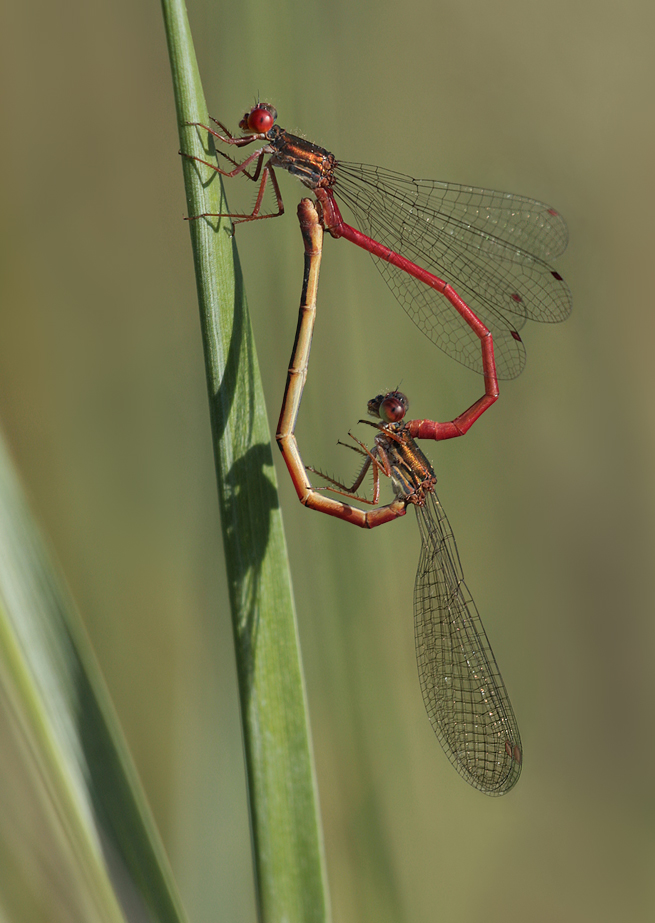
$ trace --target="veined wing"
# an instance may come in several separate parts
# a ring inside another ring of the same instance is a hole
[[[431,223],[451,238],[459,240],[466,249],[479,249],[502,258],[523,261],[538,259],[548,262],[555,259],[564,252],[568,243],[568,231],[565,221],[554,208],[537,200],[521,195],[454,183],[414,178],[373,165],[338,161],[337,169],[337,188],[349,188],[351,197],[357,195],[357,186],[366,187],[359,200],[360,206],[373,201],[379,209],[383,199],[390,200],[392,213],[411,221],[412,212],[416,223]]]
[[[415,507],[423,542],[414,592],[415,638],[420,683],[430,722],[451,763],[471,785],[489,795],[503,795],[515,785],[521,772],[522,754],[520,734],[510,701],[475,604],[464,581],[459,557],[450,525],[436,494],[431,493],[424,507]]]
[[[412,178],[374,166],[338,162],[335,190],[351,209],[361,230],[450,284],[494,335],[499,378],[514,378],[520,373],[526,360],[518,332],[528,319],[546,322],[563,321],[571,312],[571,293],[563,279],[546,262],[563,252],[568,238],[565,222],[553,208],[526,197],[466,186]],[[480,371],[479,340],[442,296],[396,267],[373,258],[389,286],[417,326],[440,348],[467,366]]]

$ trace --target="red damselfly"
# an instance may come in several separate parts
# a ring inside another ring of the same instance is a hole
[[[470,784],[488,795],[502,795],[511,789],[520,777],[523,747],[512,707],[473,599],[466,586],[452,530],[435,491],[436,479],[432,466],[416,443],[415,438],[446,439],[464,434],[490,402],[488,393],[452,422],[442,423],[426,420],[404,421],[409,402],[398,390],[376,396],[368,404],[368,411],[379,422],[363,421],[379,430],[370,450],[358,439],[352,448],[363,457],[362,468],[352,487],[304,466],[295,435],[295,426],[306,378],[315,316],[323,231],[312,201],[303,199],[298,210],[305,247],[305,272],[299,319],[276,437],[301,503],[305,506],[369,529],[404,516],[411,505],[416,511],[422,544],[414,591],[415,639],[420,683],[430,722],[451,763]],[[395,494],[393,502],[367,512],[328,495],[312,486],[306,471],[314,471],[330,483],[329,490],[375,506],[380,498],[380,473],[391,478]],[[490,338],[476,335],[481,344],[484,379],[496,381]],[[368,500],[355,494],[369,471],[373,477],[373,500]]]
[[[494,338],[498,378],[515,378],[525,365],[525,349],[519,332],[527,320],[556,323],[565,319],[571,311],[571,292],[560,274],[548,264],[566,249],[568,237],[565,222],[554,208],[527,197],[451,183],[415,179],[375,166],[341,161],[325,149],[288,132],[276,124],[277,110],[265,103],[257,103],[238,123],[244,134],[235,138],[223,124],[213,119],[220,132],[199,123],[188,123],[206,130],[223,144],[238,147],[261,141],[262,146],[240,163],[222,151],[216,151],[234,166],[227,171],[199,157],[183,154],[227,177],[242,174],[260,185],[252,213],[223,215],[209,213],[191,217],[231,217],[235,223],[277,217],[285,211],[275,169],[285,169],[316,193],[323,227],[335,238],[344,237],[371,253],[385,281],[411,319],[432,342],[462,364],[481,372],[477,333],[470,324],[471,314]],[[261,214],[264,193],[270,178],[278,210],[269,214]],[[335,197],[351,209],[361,230],[345,223]]]

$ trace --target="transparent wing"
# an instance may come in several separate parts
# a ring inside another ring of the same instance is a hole
[[[452,530],[436,494],[430,494],[424,507],[415,507],[422,539],[422,548],[414,591],[415,636],[420,684],[430,722],[451,763],[471,785],[489,795],[503,795],[515,785],[521,772],[522,750],[519,731],[509,698],[475,604],[465,583]]]
[[[564,251],[568,238],[565,222],[553,208],[526,197],[456,184],[414,179],[374,166],[339,162],[336,171],[335,191],[353,211],[361,231],[447,281],[493,333],[499,378],[512,378],[521,373],[526,355],[518,332],[528,319],[544,322],[560,322],[571,312],[571,293],[562,277],[547,264]],[[480,341],[442,295],[392,265],[374,258],[387,284],[416,325],[442,350],[467,366],[481,372]]]

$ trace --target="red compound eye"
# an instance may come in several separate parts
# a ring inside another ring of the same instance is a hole
[[[247,118],[247,129],[253,132],[260,133],[267,133],[273,126],[277,117],[276,110],[272,107],[265,104],[260,104],[252,108]]]
[[[406,397],[400,392],[392,392],[383,400],[380,406],[379,413],[380,417],[390,422],[399,422],[404,417],[408,407],[408,402]]]

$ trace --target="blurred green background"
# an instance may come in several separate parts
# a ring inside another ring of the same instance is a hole
[[[451,2],[215,3],[191,0],[189,10],[210,112],[233,127],[258,95],[278,106],[280,123],[349,160],[373,162],[411,174],[517,191],[554,204],[570,223],[570,248],[557,266],[574,292],[574,315],[564,326],[524,328],[529,365],[465,439],[428,446],[467,575],[521,723],[526,762],[520,784],[506,799],[488,799],[465,785],[442,755],[424,713],[415,669],[411,600],[419,545],[414,516],[367,534],[302,509],[282,467],[279,472],[306,671],[335,921],[484,920],[651,921],[653,913],[654,628],[653,213],[655,10],[648,2]],[[168,62],[159,5],[71,0],[63,6],[37,1],[4,8],[0,42],[3,77],[0,417],[21,474],[82,611],[156,816],[192,921],[254,921],[248,827],[229,612],[221,552],[200,335]],[[482,393],[482,380],[441,355],[406,319],[367,256],[346,243],[326,241],[313,360],[297,433],[305,461],[350,475],[355,459],[335,446],[377,391],[400,384],[412,401],[411,416],[451,419]],[[237,231],[273,431],[277,421],[301,287],[302,247],[294,212],[303,187],[282,175],[287,216]],[[253,201],[253,188],[237,179],[227,189],[233,207]]]

